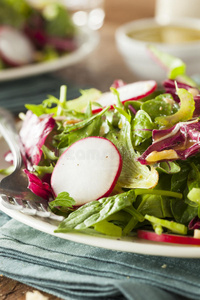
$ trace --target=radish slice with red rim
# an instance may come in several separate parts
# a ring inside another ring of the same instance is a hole
[[[118,94],[119,92],[119,97],[121,102],[124,103],[127,101],[133,100],[137,100],[147,96],[153,92],[154,92],[157,86],[157,85],[156,81],[152,80],[147,80],[149,81],[140,81],[128,84],[126,84],[117,88]],[[102,96],[96,101],[95,102],[100,104],[102,107],[111,106],[111,109],[117,103],[116,98],[116,94],[115,96],[112,92],[109,92],[102,94]],[[101,110],[101,108],[94,108],[92,113],[95,113]]]
[[[11,27],[5,26],[1,27],[0,28],[0,56],[4,62],[8,65],[13,66],[20,66],[31,63],[33,61],[34,55],[34,48],[31,42],[26,35],[25,35],[20,31]]]
[[[66,191],[76,202],[76,206],[79,206],[91,201],[100,199],[101,198],[110,195],[116,183],[122,168],[122,161],[120,153],[114,144],[107,139],[100,137],[88,137],[78,141],[73,144],[62,154],[57,163],[52,174],[51,183],[52,188],[56,196],[60,193]]]
[[[155,232],[144,230],[138,230],[137,233],[138,238],[152,241],[156,242],[171,243],[189,245],[200,245],[200,239],[195,238],[190,236],[185,236],[173,234],[168,234],[164,233],[160,235],[156,234]]]

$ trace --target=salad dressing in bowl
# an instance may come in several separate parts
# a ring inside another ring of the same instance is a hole
[[[175,44],[183,43],[187,42],[200,41],[200,30],[198,29],[185,27],[169,25],[163,25],[155,27],[157,26],[150,28],[133,30],[127,35],[131,38],[141,41],[147,42]]]
[[[179,58],[187,64],[187,74],[192,75],[199,74],[200,70],[200,20],[191,18],[172,19],[167,23],[160,23],[154,18],[149,18],[147,19],[142,19],[130,22],[123,25],[118,28],[115,35],[117,48],[127,66],[133,73],[135,75],[135,79],[140,80],[147,80],[154,78],[160,85],[165,78],[166,70],[161,68],[152,59],[147,48],[148,44],[153,44],[162,51]]]

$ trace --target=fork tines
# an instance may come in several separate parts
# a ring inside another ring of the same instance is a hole
[[[16,210],[29,215],[36,215],[40,217],[50,218],[55,220],[59,220],[59,221],[63,220],[63,217],[54,214],[48,210],[48,204],[33,202],[26,200],[18,198],[16,198],[4,195],[0,195],[1,201],[2,199],[2,204],[7,208]]]

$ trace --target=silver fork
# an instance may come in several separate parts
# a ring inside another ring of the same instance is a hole
[[[20,149],[20,142],[18,133],[15,124],[13,117],[7,110],[0,108],[0,131],[2,135],[6,141],[13,155],[14,170],[13,173],[7,176],[1,180],[0,185],[0,198],[2,205],[8,208],[20,211],[26,214],[33,215],[37,215],[41,217],[45,217],[57,220],[61,220],[64,218],[62,216],[58,216],[52,213],[48,208],[48,204],[46,200],[36,195],[28,189],[28,179],[26,175],[23,170],[23,162]]]

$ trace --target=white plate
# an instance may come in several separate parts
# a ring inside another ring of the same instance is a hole
[[[0,199],[0,209],[5,213],[18,221],[38,230],[46,233],[52,235],[56,236],[60,238],[94,246],[118,251],[122,251],[143,254],[160,256],[179,257],[196,258],[200,258],[200,247],[196,246],[190,246],[170,244],[159,243],[142,240],[138,240],[138,239],[134,237],[119,239],[109,237],[105,237],[89,235],[78,233],[69,233],[65,234],[59,233],[54,233],[54,230],[57,228],[58,222],[49,219],[26,215],[18,211],[12,210],[7,208],[3,206]],[[7,150],[8,149],[6,143],[0,138],[0,168],[3,168],[7,165],[4,161],[3,157]]]
[[[78,48],[74,51],[57,59],[50,61],[39,63],[32,64],[21,67],[11,68],[12,69],[7,69],[0,71],[0,81],[4,81],[21,78],[30,76],[44,73],[51,72],[70,66],[82,60],[92,52],[97,46],[99,41],[99,37],[98,33],[93,31],[82,29],[77,35]]]

